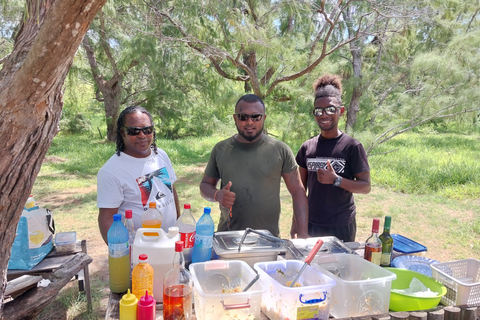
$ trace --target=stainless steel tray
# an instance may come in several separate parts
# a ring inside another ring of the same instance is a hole
[[[286,250],[281,243],[268,240],[260,235],[255,233],[251,233],[247,235],[242,244],[240,251],[238,251],[239,245],[245,230],[240,230],[236,231],[230,231],[218,232],[214,234],[213,243],[213,248],[218,256],[222,258],[238,258],[254,256],[260,256],[272,254],[277,255],[285,252]],[[274,237],[268,230],[256,230],[257,232],[265,234],[266,236]]]
[[[355,254],[355,252],[347,246],[341,241],[337,238],[333,236],[326,237],[313,237],[305,239],[292,239],[290,240],[302,255],[304,260],[309,253],[317,241],[318,239],[322,239],[324,243],[318,252],[317,255],[328,253],[342,253]],[[287,259],[291,259],[294,257],[289,256],[288,251],[286,257]]]

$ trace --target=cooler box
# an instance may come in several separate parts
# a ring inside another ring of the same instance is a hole
[[[284,260],[280,261],[258,262],[254,265],[255,270],[260,274],[260,280],[268,287],[262,297],[262,311],[270,320],[285,319],[321,319],[325,320],[329,318],[329,313],[332,287],[335,287],[335,280],[310,266],[307,266],[297,281],[300,286],[291,288],[287,286],[296,276],[304,264],[304,262],[296,260]]]
[[[330,307],[330,314],[336,318],[341,318],[365,316],[388,313],[389,309],[391,282],[397,278],[395,274],[356,255],[340,253],[341,254],[326,254],[315,257],[311,264],[316,269],[326,274],[331,277],[336,281],[336,285],[332,290],[332,297]]]
[[[192,263],[189,268],[194,282],[194,299],[195,313],[198,320],[226,320],[243,319],[247,320],[260,319],[260,313],[262,294],[266,289],[261,281],[257,281],[245,292],[241,292],[256,276],[255,272],[246,262],[238,260],[214,260],[206,262]]]

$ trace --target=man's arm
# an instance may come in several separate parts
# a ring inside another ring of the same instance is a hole
[[[355,179],[350,179],[342,178],[339,187],[343,189],[352,193],[361,193],[365,194],[369,193],[371,189],[370,172],[366,171],[354,175]],[[320,183],[325,184],[333,184],[337,177],[338,177],[334,170],[331,166],[330,161],[327,161],[327,169],[317,169],[317,179]]]
[[[306,195],[305,190],[301,181],[299,173],[296,168],[289,173],[281,174],[284,180],[288,190],[292,196],[293,206],[293,212],[291,233],[291,237],[308,238],[308,203]]]
[[[117,213],[118,212],[118,208],[100,208],[99,211],[98,219],[98,223],[101,235],[105,243],[108,245],[107,235],[108,231],[111,226],[113,222],[113,215]]]
[[[230,181],[223,189],[217,190],[216,186],[219,180],[219,179],[209,177],[205,174],[200,184],[200,192],[203,198],[209,201],[214,202],[219,202],[222,207],[229,208],[235,203],[236,193],[229,191],[232,184]]]

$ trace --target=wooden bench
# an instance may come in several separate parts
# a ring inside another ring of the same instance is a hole
[[[5,319],[13,320],[16,319],[34,319],[57,295],[60,290],[75,277],[79,282],[79,290],[85,292],[87,297],[87,305],[90,310],[92,309],[92,303],[88,265],[92,262],[92,258],[87,254],[86,244],[86,240],[77,241],[75,250],[71,252],[57,252],[55,248],[36,266],[30,270],[8,270],[7,275],[7,291],[11,296],[6,298],[3,307],[3,315]],[[51,281],[46,287],[37,287],[37,282],[42,279]],[[26,281],[28,286],[24,286]],[[14,289],[18,286],[18,290]]]

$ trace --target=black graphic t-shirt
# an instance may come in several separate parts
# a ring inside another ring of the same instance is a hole
[[[339,187],[335,187],[331,184],[321,184],[317,179],[316,171],[320,168],[325,169],[327,161],[330,160],[332,167],[338,175],[348,179],[353,179],[355,174],[370,171],[365,150],[360,142],[344,133],[338,137],[333,139],[324,139],[319,135],[304,142],[297,154],[296,159],[298,165],[308,170],[307,184],[307,188],[309,208],[309,222],[315,225],[322,226],[336,227],[346,225],[352,222],[355,215],[355,207],[353,194]]]

